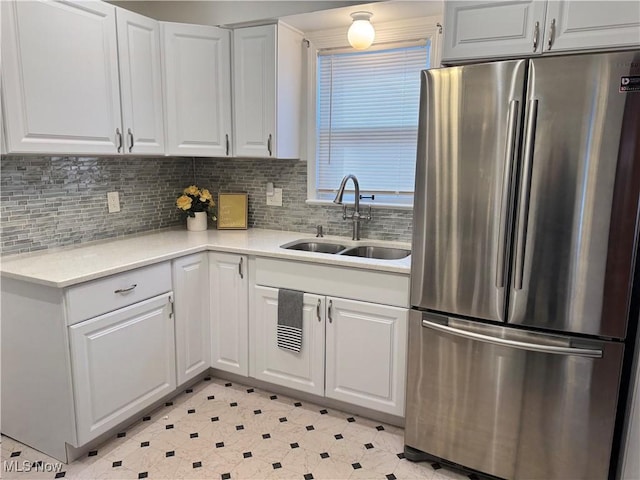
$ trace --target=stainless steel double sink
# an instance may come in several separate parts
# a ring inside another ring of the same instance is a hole
[[[348,247],[339,243],[331,242],[319,241],[298,240],[280,246],[282,248],[292,250],[297,250],[311,252],[368,258],[392,260],[401,259],[410,255],[411,251],[406,249],[371,245],[363,245]]]

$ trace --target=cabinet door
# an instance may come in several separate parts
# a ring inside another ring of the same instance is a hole
[[[333,297],[327,297],[326,350],[326,396],[376,410],[402,416],[404,412],[407,330],[408,310],[400,308],[342,299]]]
[[[442,62],[449,63],[459,60],[482,58],[510,57],[542,53],[543,34],[546,2],[534,0],[520,0],[518,1],[465,1],[445,2],[445,9],[443,38],[444,42]]]
[[[7,118],[12,120],[6,124],[8,151],[22,153],[115,154],[122,138],[115,14],[115,7],[103,2],[82,1],[58,2],[14,1],[2,3],[2,29],[3,93]]]
[[[304,293],[302,347],[299,353],[279,348],[277,343],[278,304],[278,289],[260,286],[256,286],[254,291],[255,311],[255,349],[252,353],[256,378],[279,385],[318,395],[324,395],[324,367],[325,323],[324,319],[325,297]]]
[[[173,263],[173,283],[175,299],[174,304],[176,340],[176,356],[178,384],[182,384],[210,367],[211,363],[211,338],[210,334],[208,261],[206,252],[175,259]]]
[[[547,9],[544,51],[555,51],[617,47],[640,46],[640,2],[634,1],[618,1],[594,2],[579,0],[565,0],[561,1],[549,1]]]
[[[230,155],[231,112],[230,35],[229,31],[215,27],[172,23],[161,23],[163,41],[167,143],[167,153],[171,155],[202,156],[214,156],[221,157]]]
[[[176,389],[174,325],[170,312],[170,293],[168,293],[115,311],[69,327],[78,441],[79,446],[85,444]]]
[[[248,294],[247,257],[233,254],[209,252],[210,292],[212,367],[248,377]]]
[[[234,80],[233,98],[234,102],[234,151],[236,156],[245,157],[267,157],[276,156],[275,147],[276,109],[276,25],[242,28],[234,30],[233,64]]]
[[[157,21],[117,7],[116,13],[117,19],[118,47],[120,71],[120,87],[122,103],[122,112],[125,153],[142,154],[164,154],[164,124],[161,73],[160,44],[160,29]]]

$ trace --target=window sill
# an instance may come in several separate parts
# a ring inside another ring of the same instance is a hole
[[[404,204],[382,203],[377,202],[373,203],[363,201],[359,203],[361,207],[367,207],[367,209],[370,205],[373,209],[380,208],[396,210],[413,210],[413,204]],[[338,205],[329,200],[307,199],[305,204],[312,205],[333,206],[341,209],[341,205]],[[347,201],[346,204],[349,205],[353,205],[353,203]]]

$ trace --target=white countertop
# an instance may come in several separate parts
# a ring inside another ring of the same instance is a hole
[[[181,227],[110,240],[93,242],[78,246],[66,247],[20,255],[9,256],[1,259],[0,272],[2,276],[59,288],[65,287],[136,268],[194,253],[209,250],[267,257],[271,257],[404,274],[410,274],[410,257],[398,260],[382,260],[282,249],[281,245],[300,239],[317,240],[313,235],[297,232],[256,229],[234,231],[226,230],[208,230],[204,232],[190,232]],[[366,245],[388,246],[409,249],[411,244],[364,239],[356,242],[344,237],[326,236],[321,240],[333,242],[338,241],[345,246]]]

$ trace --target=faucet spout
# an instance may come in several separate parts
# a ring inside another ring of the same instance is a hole
[[[352,174],[347,174],[342,180],[335,198],[333,202],[337,204],[343,204],[343,197],[347,182],[351,179],[354,185],[354,195],[355,199],[354,204],[354,212],[351,217],[353,224],[353,229],[352,240],[360,240],[360,223],[361,219],[360,208],[360,193],[359,184],[356,176]]]
[[[347,182],[350,178],[353,181],[355,193],[355,206],[354,204],[355,212],[359,214],[359,196],[360,198],[359,184],[356,176],[352,174],[347,174],[342,180],[335,198],[333,202],[339,205],[343,203],[343,197]]]

